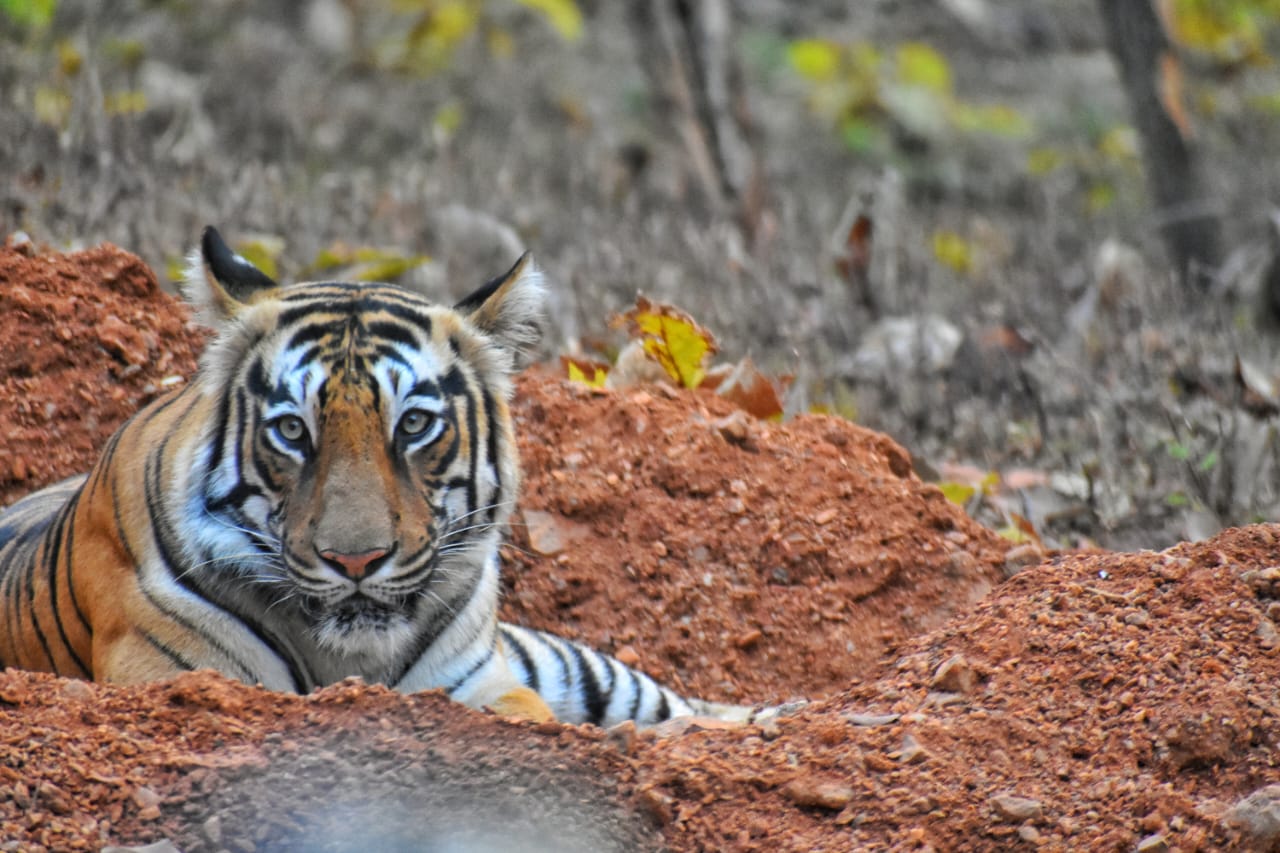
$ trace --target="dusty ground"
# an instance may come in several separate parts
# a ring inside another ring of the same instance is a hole
[[[595,643],[697,693],[755,701],[804,695],[820,701],[778,724],[727,729],[671,725],[655,733],[522,724],[470,712],[434,695],[403,697],[380,688],[344,683],[306,698],[273,694],[203,673],[144,687],[116,688],[12,671],[0,673],[0,837],[3,850],[65,850],[169,840],[185,851],[416,849],[451,850],[714,850],[981,849],[1166,850],[1277,849],[1276,808],[1232,807],[1276,778],[1280,669],[1277,632],[1280,526],[1256,526],[1159,553],[1073,555],[1055,558],[998,583],[1016,556],[912,474],[907,454],[885,437],[826,416],[739,428],[730,406],[717,398],[650,387],[617,393],[590,392],[536,372],[521,379],[517,411],[529,486],[510,550],[506,615]],[[96,441],[160,380],[188,368],[199,334],[132,256],[105,247],[67,257],[0,251],[0,334],[7,360],[0,382],[0,424],[11,496],[84,467],[90,457],[68,440],[97,424]],[[35,380],[11,356],[39,357],[36,341],[60,340],[73,339],[55,379]],[[142,371],[122,367],[140,349],[99,337],[111,313],[133,330],[153,329]],[[31,423],[38,399],[79,415]]]

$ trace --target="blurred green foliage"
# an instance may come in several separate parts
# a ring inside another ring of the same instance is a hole
[[[787,55],[792,70],[805,82],[807,99],[815,113],[834,122],[847,145],[858,152],[886,155],[894,150],[893,130],[931,140],[949,131],[1021,137],[1031,132],[1030,122],[1010,106],[968,103],[955,95],[950,63],[933,46],[920,42],[908,42],[886,49],[865,40],[846,45],[823,39],[802,39],[789,43]]]
[[[43,28],[51,22],[56,6],[56,0],[0,0],[0,12],[14,22],[21,26],[31,28]]]
[[[500,4],[494,0],[386,0],[386,6],[395,14],[405,18],[374,50],[374,64],[379,67],[414,74],[429,75],[447,68],[458,49],[475,38],[482,38],[490,54],[499,57],[510,57],[515,51],[515,39],[510,29],[500,21],[494,9],[511,3]],[[582,14],[575,0],[515,0],[515,5],[533,12],[566,42],[581,38],[584,24]]]

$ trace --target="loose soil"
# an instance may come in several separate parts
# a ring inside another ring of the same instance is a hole
[[[520,378],[516,411],[527,485],[508,551],[504,618],[586,640],[691,693],[736,701],[815,700],[793,716],[762,726],[731,727],[679,720],[653,731],[527,724],[469,711],[434,694],[407,696],[348,681],[306,697],[274,694],[202,672],[163,683],[121,688],[14,671],[0,672],[0,848],[66,850],[170,840],[180,850],[607,850],[1090,849],[1275,849],[1277,789],[1258,809],[1236,804],[1276,779],[1280,526],[1254,526],[1160,553],[1059,555],[1001,579],[1037,553],[1014,551],[914,476],[909,455],[888,438],[831,417],[805,417],[780,425],[747,419],[718,397],[653,386],[598,393],[536,370]],[[105,438],[139,404],[192,369],[202,336],[135,257],[108,247],[65,256],[9,246],[0,258],[0,503],[86,467]]]

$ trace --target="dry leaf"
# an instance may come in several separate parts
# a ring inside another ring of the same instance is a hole
[[[761,419],[782,419],[783,407],[780,397],[779,389],[772,380],[760,371],[749,357],[744,357],[721,382],[715,386],[716,393],[728,399],[749,413]]]
[[[670,305],[652,302],[644,297],[638,297],[635,308],[615,320],[614,326],[625,323],[631,335],[641,341],[646,354],[661,365],[670,378],[687,388],[697,388],[706,374],[706,359],[718,349],[711,333],[699,325],[686,313]]]
[[[561,354],[560,359],[568,377],[572,381],[581,383],[593,388],[604,388],[611,367],[606,363],[592,359]]]
[[[1192,130],[1184,102],[1184,86],[1181,65],[1175,55],[1166,51],[1160,57],[1157,91],[1165,113],[1176,127],[1183,139],[1191,139]]]

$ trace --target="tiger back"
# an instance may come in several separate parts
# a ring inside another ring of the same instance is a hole
[[[545,308],[542,278],[528,257],[451,308],[391,285],[340,282],[280,286],[230,250],[211,227],[193,257],[187,295],[216,334],[187,386],[153,402],[119,429],[89,473],[28,496],[0,514],[0,664],[128,684],[204,667],[276,690],[303,692],[354,675],[404,691],[441,688],[462,703],[532,718],[610,724],[628,718],[644,724],[693,713],[746,721],[752,709],[687,699],[606,655],[555,636],[498,622],[499,545],[518,492],[519,476],[509,403],[514,373],[537,338]]]

